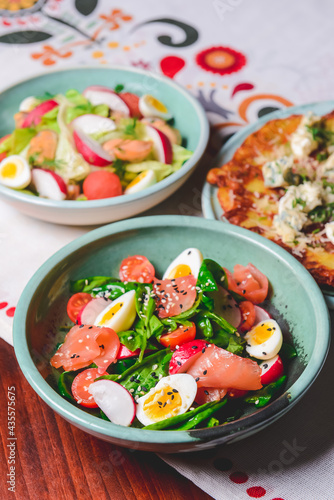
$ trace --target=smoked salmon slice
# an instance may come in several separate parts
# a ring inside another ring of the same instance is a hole
[[[197,382],[198,387],[208,387],[228,389],[255,390],[262,388],[261,379],[261,370],[257,363],[248,358],[240,357],[214,345],[210,344],[202,355],[192,364],[187,373],[193,376]]]

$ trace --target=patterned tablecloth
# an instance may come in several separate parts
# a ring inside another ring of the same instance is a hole
[[[212,126],[210,152],[217,150],[225,137],[270,111],[286,106],[333,98],[334,77],[333,25],[334,5],[330,0],[306,0],[302,2],[257,0],[163,1],[146,0],[139,2],[128,0],[115,4],[105,0],[0,0],[0,57],[1,69],[0,90],[21,80],[40,73],[80,65],[129,65],[164,74],[183,85],[198,98],[206,110]],[[200,454],[162,457],[171,465],[215,498],[225,500],[260,498],[267,500],[329,500],[334,498],[334,403],[331,382],[334,378],[334,360],[331,352],[323,371],[304,399],[285,417],[259,434],[237,444]],[[38,267],[59,248],[92,228],[65,227],[52,225],[28,218],[0,202],[0,335],[11,343],[11,327],[16,303],[26,283]],[[200,192],[209,161],[207,157],[188,183],[168,200],[147,214],[169,213],[201,215]]]

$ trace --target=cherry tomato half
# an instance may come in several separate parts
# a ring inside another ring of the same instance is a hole
[[[153,279],[155,274],[155,270],[153,266],[145,256],[138,255],[134,255],[127,258],[122,261],[120,268],[119,274],[121,281],[134,281],[142,283],[151,283]]]
[[[81,292],[74,294],[69,300],[67,306],[67,313],[71,321],[75,322],[79,313],[83,307],[85,305],[92,300],[92,296],[90,294],[82,292]]]
[[[196,336],[196,327],[194,323],[190,326],[186,326],[182,325],[178,328],[172,332],[161,336],[159,341],[162,345],[166,347],[170,347],[171,349],[175,349],[177,345],[181,345],[187,342],[194,340]]]
[[[71,389],[73,396],[80,405],[91,408],[97,408],[98,406],[95,401],[93,397],[88,390],[90,385],[95,381],[95,379],[103,375],[107,375],[107,371],[100,375],[97,368],[90,368],[83,371],[76,376],[73,381]]]

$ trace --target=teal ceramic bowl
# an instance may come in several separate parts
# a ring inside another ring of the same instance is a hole
[[[28,195],[0,185],[0,197],[13,206],[27,215],[50,222],[71,225],[90,225],[101,224],[132,217],[156,205],[174,193],[190,176],[204,153],[209,138],[209,127],[207,118],[203,109],[197,100],[183,88],[164,76],[133,68],[117,67],[86,67],[49,72],[21,82],[0,93],[0,138],[9,133],[14,129],[13,115],[17,112],[20,103],[25,97],[33,95],[43,95],[46,91],[52,94],[63,93],[72,87],[82,92],[88,85],[101,85],[114,88],[118,84],[123,84],[126,91],[142,95],[148,93],[163,101],[174,117],[175,125],[184,139],[187,148],[193,151],[193,155],[179,170],[160,182],[138,193],[100,200],[80,201],[55,201]]]
[[[312,277],[295,259],[278,246],[262,237],[238,227],[193,217],[173,216],[155,216],[122,221],[94,230],[61,249],[40,268],[29,282],[20,299],[14,318],[14,348],[21,370],[32,387],[51,408],[72,424],[89,433],[104,440],[126,447],[158,452],[170,453],[198,450],[232,442],[253,434],[278,419],[294,406],[310,387],[321,369],[329,347],[330,329],[328,311],[322,294]],[[118,426],[91,415],[67,402],[54,390],[55,380],[49,361],[57,341],[56,336],[59,327],[66,322],[66,306],[69,296],[69,280],[95,275],[117,275],[121,260],[127,255],[140,254],[146,255],[156,268],[158,275],[162,275],[170,260],[187,247],[198,247],[205,255],[230,268],[239,263],[246,265],[250,261],[268,276],[271,284],[270,310],[277,319],[287,339],[293,342],[298,352],[298,357],[290,364],[285,392],[265,408],[253,410],[237,421],[208,429],[187,431],[150,431]]]
[[[334,110],[334,100],[306,104],[290,107],[270,113],[266,115],[257,121],[245,127],[230,138],[223,146],[215,158],[210,168],[218,167],[226,163],[231,160],[235,152],[239,148],[249,135],[260,129],[264,124],[271,120],[288,117],[294,114],[306,114],[311,112],[320,116],[328,113]],[[218,189],[217,187],[205,182],[202,192],[202,196],[201,200],[204,217],[215,220],[224,220],[224,213],[219,203],[217,195]],[[323,290],[328,307],[334,310],[334,290],[328,287]]]

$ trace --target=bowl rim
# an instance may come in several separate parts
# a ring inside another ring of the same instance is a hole
[[[83,429],[111,438],[119,439],[130,445],[134,443],[173,444],[185,444],[222,439],[228,440],[245,433],[267,425],[278,418],[301,398],[313,383],[325,362],[330,342],[330,317],[322,293],[313,278],[300,263],[282,248],[261,236],[239,227],[196,217],[163,215],[130,219],[113,223],[94,230],[76,239],[59,250],[38,269],[26,286],[20,298],[14,318],[13,335],[15,353],[20,367],[26,379],[38,395],[55,411],[73,424]],[[45,380],[37,369],[31,357],[26,336],[26,320],[31,300],[41,282],[54,267],[68,257],[68,255],[93,242],[110,236],[114,237],[133,230],[167,226],[172,227],[200,227],[204,232],[206,228],[222,233],[227,236],[235,235],[247,242],[253,242],[272,256],[284,261],[290,271],[299,276],[304,288],[312,301],[316,324],[316,333],[315,346],[308,363],[303,372],[289,389],[272,403],[255,413],[225,425],[210,428],[184,431],[153,431],[119,426],[97,418],[77,408],[60,396]]]
[[[198,143],[190,159],[185,162],[180,169],[154,185],[147,188],[140,192],[112,198],[106,198],[99,200],[83,200],[79,203],[75,200],[66,200],[58,201],[25,194],[5,186],[0,185],[0,195],[17,201],[39,206],[50,209],[65,210],[72,209],[76,210],[85,209],[97,209],[101,208],[123,206],[139,200],[148,196],[153,195],[167,188],[189,174],[202,157],[206,148],[209,138],[210,127],[208,119],[204,109],[196,98],[187,90],[179,84],[165,76],[141,69],[118,65],[106,65],[102,67],[98,67],[93,65],[75,66],[72,68],[57,69],[36,74],[35,76],[23,79],[1,90],[0,96],[4,93],[29,82],[48,75],[64,73],[71,71],[84,71],[88,70],[101,71],[121,71],[129,73],[135,73],[142,76],[151,78],[165,83],[180,93],[184,99],[188,100],[193,108],[194,108],[198,118],[200,127],[200,135]]]

